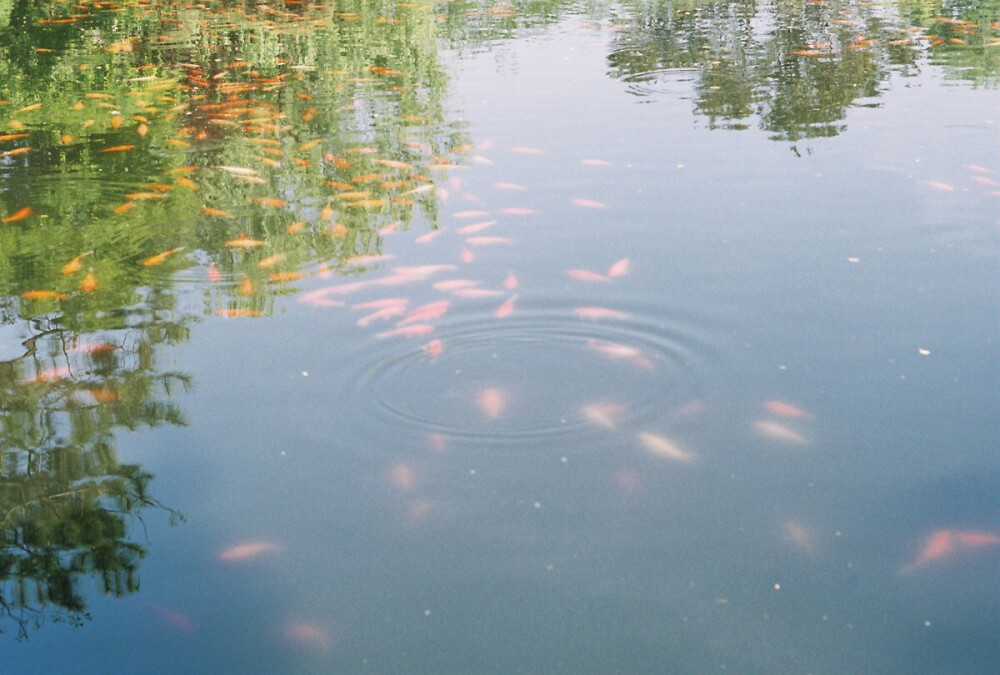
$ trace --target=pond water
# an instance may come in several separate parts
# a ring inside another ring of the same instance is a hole
[[[996,673],[1000,667],[1000,284],[1000,94],[1000,4],[980,3],[745,2],[497,3],[51,3],[0,0],[0,370],[3,515],[0,662],[8,672],[485,672]]]

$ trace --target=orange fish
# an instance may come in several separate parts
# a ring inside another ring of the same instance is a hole
[[[261,197],[257,197],[250,200],[253,202],[266,207],[275,208],[280,208],[288,205],[287,201],[277,198]]]
[[[218,209],[210,207],[204,207],[200,210],[203,214],[208,215],[222,217],[231,217],[231,214],[223,210]]]
[[[104,148],[98,151],[100,153],[110,153],[128,151],[134,149],[135,146],[132,144],[124,144],[126,145],[121,145]]]
[[[246,318],[259,317],[263,314],[259,311],[240,308],[223,308],[216,311],[216,315],[228,318]]]
[[[31,151],[33,149],[29,146],[25,146],[17,148],[8,151],[0,152],[0,158],[13,156],[23,154]]]
[[[259,240],[249,239],[245,234],[241,233],[236,239],[225,242],[226,246],[231,248],[248,249],[264,245],[266,242]]]
[[[55,299],[60,300],[64,300],[68,297],[64,294],[49,290],[29,290],[21,293],[21,297],[27,300],[38,300],[38,301]]]
[[[99,284],[91,268],[80,284],[80,289],[84,292],[91,292],[97,289]]]
[[[82,253],[65,264],[62,269],[62,274],[73,274],[80,271],[81,266],[79,262],[94,252],[92,251],[87,251],[86,253]]]
[[[154,266],[161,264],[171,256],[183,250],[184,247],[178,247],[155,255],[143,260],[141,264],[145,267]]]
[[[0,223],[6,224],[22,220],[30,216],[34,211],[29,207],[23,207],[11,215],[0,220]]]
[[[261,541],[252,541],[235,545],[226,549],[219,553],[218,560],[224,562],[233,562],[242,561],[258,557],[263,554],[273,552],[278,550],[278,546],[274,543]]]
[[[495,388],[486,388],[479,392],[477,399],[477,405],[481,411],[485,414],[488,419],[494,420],[500,417],[507,407],[507,396],[501,391]]]
[[[432,361],[436,359],[443,351],[443,347],[442,342],[438,339],[434,339],[422,347],[423,351],[429,356]]]

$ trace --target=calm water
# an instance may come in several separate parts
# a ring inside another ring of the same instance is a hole
[[[1000,285],[999,5],[981,4],[746,3],[516,4],[313,3],[180,5],[93,3],[36,6],[0,0],[0,357],[3,539],[0,667],[11,672],[486,672],[993,673],[1000,669]]]

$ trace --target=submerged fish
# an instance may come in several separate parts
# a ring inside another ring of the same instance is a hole
[[[754,426],[761,435],[771,439],[788,443],[799,444],[808,444],[807,439],[798,433],[780,423],[768,420],[760,420],[754,423]]]
[[[276,551],[279,547],[272,542],[260,541],[251,541],[232,546],[222,551],[218,556],[218,561],[229,562],[233,562],[247,560],[258,557],[263,554]]]
[[[652,455],[684,463],[691,463],[695,461],[696,455],[682,448],[674,441],[664,436],[648,432],[640,432],[638,436],[640,444]]]
[[[920,551],[914,560],[901,568],[898,573],[906,574],[952,557],[967,550],[1000,546],[1000,534],[989,532],[966,530],[955,531],[946,529],[942,529],[931,534],[926,538]]]
[[[477,405],[481,411],[485,414],[488,419],[494,420],[500,417],[507,407],[507,397],[503,392],[498,389],[490,387],[481,390],[477,396]]]

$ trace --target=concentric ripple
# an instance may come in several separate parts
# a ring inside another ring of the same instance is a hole
[[[401,426],[446,438],[492,445],[516,445],[530,448],[559,437],[615,432],[662,418],[704,396],[718,376],[722,350],[714,344],[718,339],[701,325],[665,315],[660,308],[628,308],[626,320],[586,321],[579,319],[571,307],[520,308],[515,316],[501,321],[480,312],[455,316],[427,337],[380,342],[384,347],[357,354],[361,366],[351,388],[352,403],[358,407],[366,425]]]

